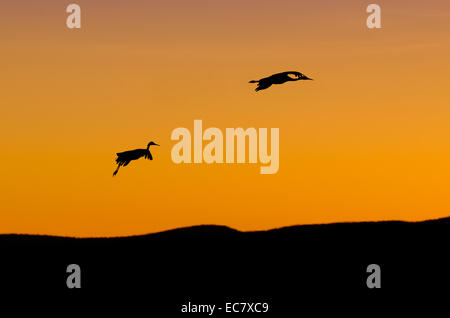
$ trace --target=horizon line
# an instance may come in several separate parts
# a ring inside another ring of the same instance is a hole
[[[431,219],[425,219],[417,221],[394,220],[366,221],[349,221],[325,223],[299,224],[272,228],[265,230],[254,230],[246,231],[238,230],[227,225],[211,224],[203,224],[181,227],[165,230],[140,234],[109,236],[89,236],[83,237],[77,236],[44,234],[22,233],[0,233],[0,238],[8,236],[35,237],[40,237],[83,240],[88,239],[110,239],[131,238],[144,237],[154,235],[169,233],[169,232],[186,230],[198,228],[219,228],[241,233],[260,233],[300,227],[307,227],[352,224],[362,224],[385,223],[404,223],[409,224],[433,222],[446,221],[450,221],[450,216]]]

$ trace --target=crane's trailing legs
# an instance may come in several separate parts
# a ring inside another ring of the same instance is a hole
[[[113,174],[113,177],[117,174],[119,170],[122,165],[120,162],[117,166],[117,167]]]
[[[117,165],[117,169],[114,171],[113,176],[115,176],[118,172],[121,166],[126,166],[131,162],[128,160],[122,160],[119,158],[116,159]]]
[[[121,165],[118,165],[116,170],[113,172],[113,176],[114,176],[118,173],[120,166]]]

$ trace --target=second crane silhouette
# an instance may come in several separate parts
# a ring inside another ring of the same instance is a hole
[[[258,83],[258,87],[254,90],[257,91],[269,88],[272,84],[282,84],[288,81],[309,80],[313,80],[305,75],[299,72],[293,71],[287,71],[289,72],[284,72],[275,74],[265,78],[263,78],[259,80],[253,80],[248,83]]]
[[[146,159],[153,160],[153,158],[151,154],[149,149],[151,145],[160,146],[152,141],[150,142],[149,142],[146,149],[137,149],[123,152],[117,153],[117,157],[116,161],[117,165],[118,165],[116,170],[114,171],[113,176],[115,176],[118,172],[121,166],[127,166],[132,160],[136,160],[142,157]]]

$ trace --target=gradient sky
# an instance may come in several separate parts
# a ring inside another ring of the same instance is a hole
[[[243,230],[257,230],[299,224],[395,219],[418,220],[448,216],[450,209],[450,79],[450,2],[446,0],[414,1],[374,1],[382,7],[382,30],[370,30],[365,26],[367,1],[208,0],[188,1],[74,1],[82,7],[82,30],[70,30],[65,26],[67,1],[18,1],[0,3],[1,99],[0,233],[32,233],[77,236],[104,236],[140,234],[199,224],[220,224]],[[203,127],[255,127],[280,128],[280,171],[274,175],[259,175],[259,165],[176,165],[171,160],[171,131],[179,126],[193,130],[193,119],[203,119]],[[311,82],[286,83],[255,94],[248,81],[286,70],[298,70],[315,79]],[[115,152],[145,147],[150,139],[162,145],[152,151],[155,161],[139,160],[124,168],[113,178]]]

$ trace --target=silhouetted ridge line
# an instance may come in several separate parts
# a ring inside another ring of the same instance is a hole
[[[369,264],[379,264],[382,271],[382,291],[394,291],[396,296],[401,291],[428,292],[440,286],[450,286],[450,261],[447,254],[450,231],[450,218],[418,222],[391,221],[293,226],[265,231],[242,232],[224,226],[206,225],[181,228],[147,235],[109,238],[76,238],[24,235],[0,235],[0,247],[2,254],[0,272],[4,274],[1,283],[3,288],[20,291],[34,289],[40,294],[45,290],[53,291],[60,290],[66,291],[66,269],[69,264],[77,264],[81,266],[82,292],[91,291],[96,295],[111,293],[131,298],[144,295],[150,300],[159,298],[175,300],[175,296],[198,295],[258,295],[279,296],[282,300],[286,294],[296,297],[295,305],[298,312],[298,301],[315,291],[322,295],[324,291],[334,291],[332,295],[341,295],[346,291],[367,292],[366,280],[368,274],[366,270]]]
[[[67,239],[86,240],[100,240],[107,239],[111,240],[156,237],[177,236],[182,237],[188,235],[190,236],[195,235],[201,236],[214,235],[222,235],[255,234],[282,232],[292,232],[303,231],[308,232],[335,229],[337,230],[347,228],[358,227],[371,228],[379,226],[388,227],[415,225],[440,224],[450,224],[450,217],[419,221],[401,221],[397,220],[383,221],[346,222],[316,224],[295,225],[266,230],[250,231],[241,231],[222,225],[198,225],[173,229],[157,232],[139,235],[103,237],[76,237],[52,235],[28,234],[18,234],[14,233],[4,234],[0,234],[0,240],[7,239],[39,239],[43,240],[55,238],[63,240]]]

